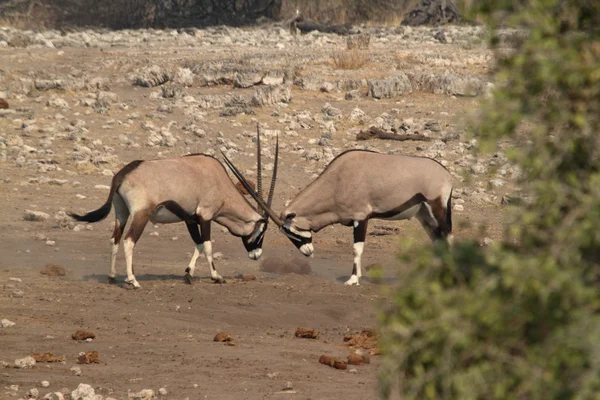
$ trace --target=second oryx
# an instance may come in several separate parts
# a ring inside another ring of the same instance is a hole
[[[416,217],[433,241],[440,240],[450,242],[452,238],[451,198],[452,192],[452,176],[441,164],[431,158],[401,155],[389,155],[363,150],[349,150],[334,158],[317,179],[300,192],[278,216],[255,192],[248,190],[279,228],[305,256],[313,255],[312,234],[330,225],[339,224],[354,227],[354,261],[352,273],[345,285],[358,285],[361,274],[361,262],[369,219],[405,220]],[[226,157],[226,162],[240,181],[245,182],[244,177]]]
[[[225,281],[214,267],[211,239],[211,221],[215,222],[225,227],[232,234],[241,238],[250,258],[256,260],[261,256],[263,240],[268,224],[267,215],[253,207],[234,185],[222,163],[212,156],[201,154],[191,154],[185,156],[169,159],[131,162],[116,173],[113,178],[108,198],[103,206],[84,215],[68,214],[78,221],[97,222],[106,218],[114,205],[116,218],[112,238],[111,267],[108,281],[114,282],[116,275],[115,260],[127,221],[131,218],[131,224],[124,238],[124,247],[127,271],[126,282],[137,288],[141,287],[134,276],[132,259],[134,247],[148,222],[159,223],[185,222],[188,230],[197,247],[185,274],[185,282],[192,283],[196,260],[200,251],[204,251],[210,270],[212,279],[217,282]],[[258,132],[257,147],[257,180],[258,192],[262,194],[262,179],[260,137]],[[272,201],[276,181],[278,152],[276,143],[274,171],[268,196],[268,204]]]

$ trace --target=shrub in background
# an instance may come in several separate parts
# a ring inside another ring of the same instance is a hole
[[[600,399],[600,1],[534,0],[529,1],[483,0],[476,5],[479,16],[484,18],[492,30],[500,24],[513,24],[527,29],[529,33],[513,52],[499,60],[497,79],[499,86],[492,100],[483,106],[481,120],[474,129],[483,149],[492,150],[499,141],[509,138],[515,145],[508,155],[522,170],[525,189],[531,200],[515,207],[516,219],[507,225],[504,240],[485,249],[473,242],[458,242],[450,253],[414,248],[403,250],[405,261],[412,266],[403,273],[400,286],[390,292],[391,304],[381,312],[382,349],[384,357],[380,375],[382,397],[389,397],[397,383],[403,399]]]

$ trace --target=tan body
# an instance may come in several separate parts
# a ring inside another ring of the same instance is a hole
[[[186,272],[186,280],[191,283],[196,261],[200,251],[204,251],[210,268],[212,278],[219,282],[224,281],[214,267],[210,237],[210,222],[214,221],[226,227],[233,235],[242,237],[249,252],[250,258],[259,259],[262,251],[261,247],[253,247],[251,242],[260,234],[261,238],[266,228],[266,219],[255,210],[236,188],[223,166],[217,159],[206,155],[191,155],[164,160],[135,161],[122,168],[113,178],[108,200],[101,208],[82,216],[71,214],[73,218],[81,221],[96,222],[107,217],[113,204],[116,218],[112,241],[111,271],[108,280],[114,280],[116,275],[115,263],[119,244],[128,220],[132,220],[124,244],[127,268],[127,282],[136,287],[140,287],[133,273],[132,259],[133,249],[140,237],[148,221],[155,223],[166,223],[185,222],[192,238],[196,244],[194,255]]]
[[[405,220],[415,217],[420,221],[432,240],[442,239],[447,240],[451,239],[452,226],[450,208],[451,204],[452,178],[449,172],[440,164],[429,158],[398,155],[387,155],[373,152],[356,150],[346,152],[335,158],[318,178],[298,194],[280,214],[283,232],[294,240],[302,253],[308,256],[313,254],[312,232],[317,232],[327,226],[338,223],[354,227],[354,266],[352,275],[346,284],[358,286],[361,273],[361,258],[369,219]]]

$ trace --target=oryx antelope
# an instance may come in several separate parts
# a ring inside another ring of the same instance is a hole
[[[131,224],[124,238],[124,247],[127,271],[126,282],[137,288],[141,287],[134,277],[132,261],[133,250],[148,221],[155,223],[166,223],[185,222],[188,230],[196,245],[194,254],[185,274],[186,282],[191,283],[199,252],[204,251],[209,266],[212,280],[223,283],[221,275],[216,271],[212,257],[211,228],[212,221],[224,226],[232,234],[241,238],[250,258],[256,260],[261,256],[263,240],[268,224],[267,214],[258,212],[236,188],[221,162],[209,155],[192,154],[172,159],[141,161],[133,161],[121,169],[113,178],[108,198],[103,206],[84,215],[68,214],[78,221],[97,222],[105,218],[114,206],[116,219],[112,237],[111,268],[108,281],[114,282],[116,275],[115,262],[119,246],[127,221],[131,216]],[[258,134],[257,147],[257,189],[262,198],[262,188],[260,134]],[[275,152],[275,164],[267,204],[272,201],[276,180],[278,157],[278,141]]]
[[[452,242],[451,198],[452,192],[452,176],[439,162],[429,158],[401,155],[389,155],[363,150],[349,150],[335,157],[317,179],[300,192],[278,216],[254,192],[250,192],[259,204],[284,233],[305,256],[313,255],[312,233],[317,232],[327,226],[338,223],[347,226],[354,226],[354,263],[351,277],[346,281],[345,285],[358,285],[361,274],[361,260],[369,219],[404,220],[416,217],[433,241],[440,240]],[[226,163],[241,181],[244,177],[227,158]]]

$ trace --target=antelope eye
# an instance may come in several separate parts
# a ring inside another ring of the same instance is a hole
[[[296,217],[296,213],[290,213],[286,215],[285,219],[292,219]]]

